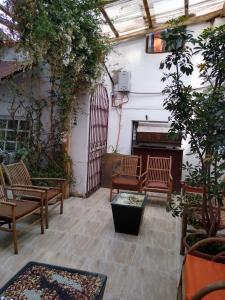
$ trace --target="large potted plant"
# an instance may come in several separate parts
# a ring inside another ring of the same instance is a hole
[[[173,134],[181,133],[184,140],[187,140],[190,147],[190,154],[197,159],[197,163],[186,162],[184,168],[187,174],[185,179],[186,185],[200,187],[202,192],[200,197],[185,195],[170,203],[170,210],[174,216],[181,216],[188,211],[190,219],[203,228],[207,237],[215,236],[220,226],[221,218],[220,218],[223,194],[222,192],[224,183],[222,179],[225,168],[225,99],[224,95],[225,91],[225,46],[224,42],[225,38],[225,25],[218,27],[205,29],[197,38],[178,21],[170,21],[170,29],[163,34],[163,38],[171,51],[161,63],[160,68],[166,70],[162,79],[167,84],[163,92],[165,96],[164,106],[171,114],[172,119],[170,132]],[[195,89],[190,82],[194,82],[189,79],[192,74],[198,72],[198,76],[202,84],[202,89]],[[197,58],[198,64],[193,64],[193,58]],[[187,210],[188,205],[192,205],[192,210]]]

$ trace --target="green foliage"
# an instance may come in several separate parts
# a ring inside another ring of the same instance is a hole
[[[188,140],[190,146],[191,154],[196,156],[199,160],[199,164],[195,165],[188,163],[184,166],[188,173],[186,180],[189,184],[204,187],[204,191],[202,206],[205,224],[205,228],[208,234],[213,234],[216,232],[215,219],[218,217],[212,213],[212,201],[216,201],[219,206],[222,204],[222,192],[224,184],[221,179],[225,169],[225,164],[224,160],[225,156],[225,99],[224,95],[225,91],[224,85],[225,81],[225,25],[218,27],[204,30],[200,36],[194,39],[192,33],[187,30],[181,25],[172,27],[168,34],[163,35],[166,43],[174,45],[181,39],[186,43],[186,47],[174,47],[172,51],[160,65],[161,70],[165,68],[170,71],[164,74],[162,81],[168,83],[163,91],[166,96],[164,103],[164,107],[171,112],[172,118],[171,133],[181,133],[183,138]],[[189,84],[187,84],[187,77],[193,73],[194,69],[192,58],[196,55],[201,55],[202,61],[197,67],[203,86],[202,91],[197,91]]]
[[[30,60],[36,65],[40,66],[45,64],[50,66],[51,74],[51,89],[49,92],[50,99],[48,101],[51,107],[51,132],[49,136],[49,142],[46,146],[41,139],[42,126],[41,119],[42,108],[38,111],[38,104],[33,112],[37,114],[35,125],[38,133],[32,140],[29,147],[32,147],[32,151],[38,152],[37,161],[33,163],[33,167],[43,160],[40,156],[45,152],[45,159],[49,157],[48,169],[55,160],[56,161],[60,151],[64,152],[64,156],[67,156],[63,146],[64,140],[69,136],[71,118],[76,111],[76,93],[80,90],[90,86],[98,77],[101,71],[103,61],[108,52],[109,48],[107,39],[102,35],[101,28],[102,22],[97,8],[99,0],[84,0],[80,1],[68,0],[38,0],[22,0],[18,1],[10,0],[5,0],[6,4],[12,8],[13,19],[19,32],[19,42],[20,48],[28,54]],[[61,170],[64,168],[63,163],[66,159],[60,159]],[[55,151],[56,146],[61,147],[61,150]],[[25,154],[21,152],[22,158]],[[36,102],[40,102],[40,98]],[[43,148],[47,148],[44,152]]]

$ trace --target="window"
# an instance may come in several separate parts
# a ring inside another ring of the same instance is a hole
[[[29,122],[25,120],[16,119],[12,120],[13,119],[0,118],[0,149],[3,151],[11,152],[15,152],[21,147],[22,147],[29,137]]]
[[[157,32],[153,32],[149,33],[146,37],[146,53],[150,53],[151,54],[156,53],[160,53],[171,52],[174,47],[175,46],[173,46],[166,44],[162,37],[162,34],[165,33],[169,32],[169,29],[165,29],[165,30]],[[182,48],[184,47],[184,43],[182,40],[178,40],[176,44],[176,48]]]

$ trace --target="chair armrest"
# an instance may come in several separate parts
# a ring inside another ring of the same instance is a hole
[[[32,178],[30,179],[36,181],[34,180],[42,181],[56,181],[60,182],[61,181],[65,182],[66,180],[67,179],[59,178]]]
[[[169,178],[171,182],[173,182],[173,178],[171,174],[169,174]]]
[[[32,181],[51,181],[54,185],[54,181],[56,185],[55,189],[56,187],[60,188],[60,189],[64,196],[65,196],[65,184],[67,181],[66,179],[62,178],[31,178]],[[52,188],[54,187],[49,187]],[[40,188],[42,188],[41,186]]]
[[[225,238],[223,237],[210,237],[212,238],[207,238],[200,241],[196,243],[188,250],[188,254],[190,254],[194,251],[198,249],[198,248],[206,245],[207,244],[213,243],[216,242],[223,242],[225,245]]]
[[[6,189],[12,191],[12,193],[15,192],[22,192],[17,196],[20,197],[28,197],[28,200],[31,201],[40,201],[41,205],[42,206],[44,202],[44,198],[46,193],[46,191],[36,189],[26,188],[11,187],[7,187]],[[31,192],[38,195],[33,195],[25,194]],[[23,193],[24,191],[24,195]],[[26,201],[25,199],[24,201]]]
[[[0,204],[5,205],[12,207],[16,207],[17,205],[18,204],[7,201],[0,201]]]
[[[37,190],[48,191],[51,187],[40,186],[28,185],[23,185],[17,184],[12,186],[15,188],[23,188],[27,190],[33,190],[31,189]]]
[[[29,191],[29,192],[31,191],[37,193],[41,194],[39,195],[45,194],[45,191],[41,190],[33,189],[29,188],[25,189],[27,188],[23,188],[17,187],[19,188],[15,187],[8,187],[5,189],[13,191],[24,192]]]
[[[139,176],[140,179],[145,176],[147,175],[148,171],[146,171]]]
[[[13,192],[29,192],[36,193],[38,198],[42,198],[45,194],[46,191],[38,189],[25,188],[17,187],[8,187],[5,189],[10,190]],[[37,196],[32,196],[35,197]]]
[[[138,177],[139,183],[142,190],[144,185],[144,184],[147,180],[147,175],[148,171],[146,171],[139,176]]]
[[[116,173],[112,175],[112,178],[115,178],[121,175],[121,173]]]
[[[216,282],[212,284],[210,284],[203,288],[194,295],[191,300],[200,300],[204,298],[204,297],[212,292],[219,290],[225,289],[225,282],[223,281],[219,281],[217,282]]]

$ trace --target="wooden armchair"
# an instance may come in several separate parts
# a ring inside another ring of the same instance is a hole
[[[33,190],[34,195],[36,195],[39,199],[39,201],[23,200],[19,200],[14,198],[13,200],[8,199],[3,185],[0,185],[0,230],[10,232],[12,232],[13,236],[14,251],[16,255],[18,252],[17,236],[16,223],[29,216],[32,214],[40,212],[41,226],[41,233],[44,234],[43,214],[44,192],[39,190]],[[7,190],[11,190],[12,194],[18,192],[22,193],[27,191],[26,189],[18,188],[7,188]]]
[[[7,177],[9,182],[12,187],[21,187],[26,189],[20,196],[24,199],[30,199],[32,196],[34,200],[37,196],[33,192],[34,189],[36,189],[44,191],[44,196],[45,218],[46,228],[48,228],[48,205],[55,204],[60,204],[60,214],[64,213],[63,212],[63,203],[65,191],[65,184],[66,180],[61,178],[32,178],[29,173],[23,161],[8,165],[2,164],[3,169]],[[38,186],[32,183],[41,181],[46,184],[48,182],[52,182],[57,185],[53,187],[43,186]]]
[[[148,156],[147,167],[146,171],[143,174],[143,182],[142,180],[143,190],[146,192],[151,192],[166,193],[167,195],[167,199],[168,203],[171,199],[171,195],[173,190],[173,179],[171,174],[172,162],[172,157],[167,158],[165,157],[154,157]]]
[[[180,282],[178,287],[178,291],[177,300],[198,300],[202,299],[213,300],[221,300],[225,299],[225,264],[217,261],[219,260],[224,262],[225,256],[224,258],[225,252],[224,251],[220,253],[213,256],[212,257],[211,261],[200,257],[194,256],[194,252],[203,246],[208,244],[219,243],[223,243],[225,248],[225,238],[220,237],[215,237],[213,238],[208,238],[194,244],[189,250],[184,260],[182,269]],[[206,294],[208,296],[205,298]]]
[[[131,155],[129,156],[125,156],[121,158],[118,162],[118,165],[116,173],[112,175],[111,187],[110,192],[110,203],[112,200],[112,194],[114,189],[117,189],[118,194],[120,189],[125,190],[137,191],[141,192],[141,178],[142,164],[142,160],[141,156],[135,156]]]

